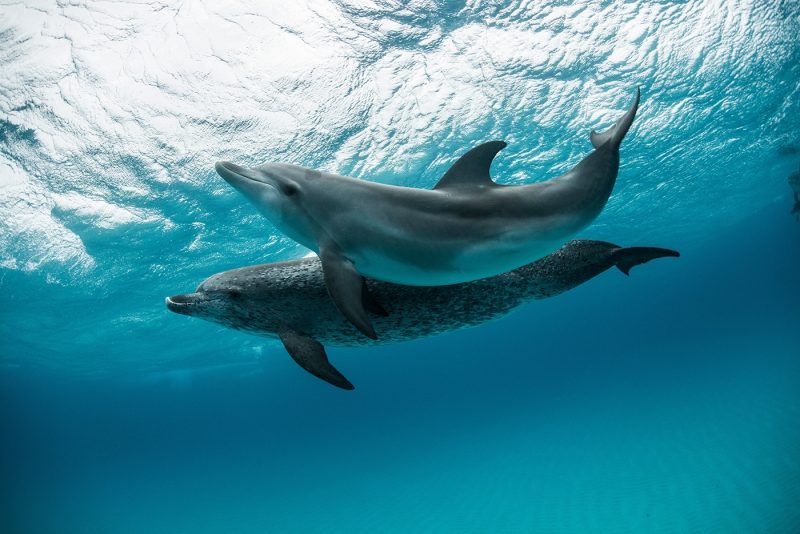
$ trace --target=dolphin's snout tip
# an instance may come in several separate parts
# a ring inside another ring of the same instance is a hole
[[[240,166],[228,161],[218,161],[215,165],[215,169],[219,174],[223,176],[233,174],[240,175],[244,174],[247,170],[247,168]]]
[[[180,304],[174,300],[173,301],[173,297],[166,297],[165,300],[165,304],[167,308],[171,311],[176,312],[180,308]]]
[[[238,166],[237,166],[230,162],[226,161],[219,161],[215,163],[215,169],[217,173],[223,177],[235,171]]]
[[[191,304],[197,300],[195,294],[185,294],[183,295],[179,295],[169,296],[165,298],[165,306],[171,311],[178,313],[185,313],[188,309],[190,304]]]
[[[235,187],[236,185],[244,182],[253,180],[258,181],[251,170],[246,167],[243,167],[227,161],[220,161],[215,164],[215,169],[218,174],[229,183]]]

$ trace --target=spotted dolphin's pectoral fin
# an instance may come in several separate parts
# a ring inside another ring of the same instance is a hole
[[[619,270],[628,276],[632,268],[636,266],[650,261],[654,259],[665,257],[679,257],[680,253],[676,251],[668,249],[653,247],[627,247],[620,248],[613,252],[613,257]]]
[[[621,143],[631,126],[637,111],[640,99],[640,89],[637,87],[636,95],[633,104],[626,114],[621,118],[610,128],[602,132],[592,131],[590,135],[591,142],[595,149],[598,149],[610,142],[609,148],[618,149]]]
[[[337,387],[347,390],[355,389],[351,382],[334,367],[329,361],[323,345],[314,339],[291,330],[286,330],[279,333],[279,337],[287,351],[296,363],[313,375]]]
[[[366,279],[362,277],[362,302],[365,309],[370,313],[383,317],[387,317],[389,314],[376,298],[369,290]]]
[[[378,339],[364,305],[363,289],[364,285],[363,277],[356,271],[351,261],[344,257],[336,245],[322,245],[320,249],[319,256],[322,264],[324,279],[330,296],[338,309],[358,330],[371,339]]]
[[[502,141],[492,141],[480,145],[470,150],[457,160],[432,189],[436,190],[469,187],[484,187],[499,186],[490,178],[490,166],[497,153],[508,145]]]

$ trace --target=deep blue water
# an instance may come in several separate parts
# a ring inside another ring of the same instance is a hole
[[[800,532],[800,225],[792,216],[787,176],[800,165],[800,11],[793,2],[511,3],[504,7],[448,2],[362,5],[341,1],[253,8],[233,1],[214,4],[0,3],[0,415],[0,533],[278,532]],[[330,357],[357,387],[353,393],[337,390],[301,371],[277,343],[167,312],[163,297],[192,290],[204,277],[224,269],[304,255],[213,172],[213,161],[287,161],[383,182],[429,188],[464,149],[494,137],[510,141],[491,171],[504,184],[549,178],[567,169],[589,151],[588,131],[612,124],[638,85],[643,89],[639,116],[622,148],[620,178],[605,212],[580,237],[678,249],[683,256],[636,267],[628,278],[614,269],[559,297],[531,303],[502,320],[433,338],[369,349],[329,348]]]
[[[702,247],[686,250],[681,260],[643,265],[628,278],[613,270],[563,296],[534,303],[504,320],[459,333],[380,349],[329,351],[358,387],[354,393],[341,392],[305,375],[275,346],[259,364],[221,367],[178,370],[145,377],[124,375],[77,379],[58,371],[23,367],[3,370],[1,394],[3,532],[372,532],[376,531],[557,532],[792,532],[799,524],[800,454],[800,358],[797,350],[799,227],[777,204]]]

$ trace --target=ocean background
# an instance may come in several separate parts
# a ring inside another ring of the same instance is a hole
[[[800,533],[800,224],[794,219],[787,177],[800,165],[800,5],[794,1],[524,2],[441,1],[181,2],[0,1],[0,530],[3,534],[351,532],[566,533],[649,532]],[[226,269],[302,256],[308,252],[281,235],[213,171],[214,161],[287,162],[386,183],[430,188],[460,154],[478,143],[499,138],[510,143],[491,167],[499,183],[522,183],[556,177],[590,151],[589,131],[610,126],[627,108],[638,85],[643,92],[638,117],[622,146],[620,177],[605,212],[578,237],[680,250],[682,258],[653,261],[625,276],[614,269],[563,295],[529,304],[502,320],[432,338],[367,349],[329,348],[331,359],[357,388],[340,391],[301,371],[278,343],[168,312],[164,297],[191,291],[207,276]]]

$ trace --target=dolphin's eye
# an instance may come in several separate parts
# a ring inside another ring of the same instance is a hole
[[[298,189],[296,185],[292,184],[287,184],[282,187],[282,190],[285,195],[290,197],[295,195],[297,193]]]
[[[230,290],[228,293],[230,298],[233,300],[237,300],[241,299],[242,296],[240,291],[236,290]]]

